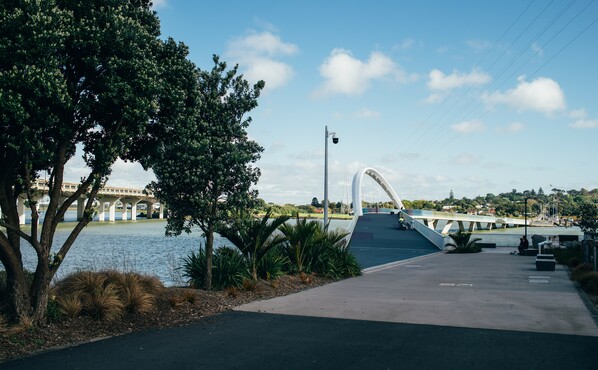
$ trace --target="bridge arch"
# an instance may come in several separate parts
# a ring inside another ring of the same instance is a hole
[[[362,192],[362,184],[365,175],[369,176],[376,181],[387,194],[398,209],[403,209],[404,207],[401,200],[385,178],[376,170],[370,167],[368,167],[360,170],[354,175],[352,185],[352,194],[354,215],[359,216],[363,215],[363,210],[361,206]]]

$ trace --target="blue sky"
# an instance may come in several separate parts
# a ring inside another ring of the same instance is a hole
[[[362,167],[374,167],[384,175],[402,199],[442,199],[452,190],[457,198],[536,188],[589,189],[598,187],[597,157],[598,111],[596,104],[598,36],[598,5],[590,0],[562,1],[237,1],[215,2],[182,0],[164,0],[154,2],[164,34],[190,46],[190,58],[200,69],[212,69],[212,54],[217,54],[231,66],[236,63],[248,81],[266,80],[266,88],[259,100],[259,107],[250,113],[253,121],[248,134],[266,148],[258,164],[263,174],[256,188],[267,202],[307,204],[314,196],[323,199],[324,131],[325,124],[340,137],[340,144],[329,146],[330,200],[348,200],[352,175]],[[137,165],[119,161],[108,184],[119,186],[143,186],[153,178]],[[371,183],[366,190],[366,201],[386,197]],[[78,179],[76,160],[71,165],[71,174]]]

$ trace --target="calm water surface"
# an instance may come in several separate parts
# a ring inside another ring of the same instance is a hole
[[[91,270],[114,269],[122,271],[133,271],[157,276],[168,286],[184,284],[185,280],[180,269],[184,257],[188,256],[193,251],[197,251],[205,242],[200,229],[195,230],[190,234],[185,234],[175,237],[165,237],[166,220],[151,220],[141,219],[137,221],[98,222],[92,222],[83,230],[71,248],[57,274],[58,279],[78,270]],[[57,252],[58,249],[66,239],[75,225],[74,221],[59,224],[55,235],[53,252]],[[36,257],[32,247],[25,242],[22,247],[24,263],[27,269],[34,270],[36,263]],[[216,248],[220,246],[231,245],[228,240],[216,234],[214,243]],[[331,227],[347,227],[350,221],[338,220],[331,220]]]
[[[57,279],[79,270],[91,270],[114,269],[122,271],[134,271],[157,276],[168,286],[184,284],[185,280],[180,269],[184,258],[204,244],[204,239],[199,228],[190,234],[183,234],[177,237],[165,237],[166,220],[147,220],[142,218],[137,221],[95,222],[90,223],[81,233],[70,250],[57,274]],[[500,247],[516,247],[524,231],[524,227],[475,232],[475,237],[481,237],[483,242],[495,243]],[[583,235],[578,227],[569,228],[559,227],[528,227],[528,237],[536,234],[545,236],[556,235]],[[55,236],[53,253],[65,241],[75,224],[74,222],[60,223]],[[23,247],[24,263],[27,269],[35,269],[36,258],[32,248],[25,243]],[[331,220],[331,228],[346,228],[351,220]],[[226,238],[215,235],[215,247],[231,245]],[[74,219],[74,213],[68,213],[66,219]],[[443,225],[438,225],[440,231]]]

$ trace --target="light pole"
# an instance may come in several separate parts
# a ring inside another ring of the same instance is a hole
[[[336,136],[336,132],[329,132],[327,126],[325,126],[325,151],[324,186],[324,227],[327,227],[328,223],[328,136],[332,136],[334,144],[338,144],[339,140]]]
[[[524,221],[525,219],[524,231],[525,239],[527,239],[527,209],[528,197],[525,197],[524,200],[525,200],[524,211]]]

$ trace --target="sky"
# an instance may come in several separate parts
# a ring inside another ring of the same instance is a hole
[[[232,66],[238,63],[240,72],[252,83],[263,79],[267,85],[250,116],[249,136],[266,149],[257,165],[263,173],[256,187],[264,201],[279,204],[309,204],[314,196],[323,200],[325,126],[340,139],[336,146],[329,138],[329,200],[350,202],[352,177],[360,168],[373,167],[383,175],[402,199],[445,199],[452,190],[456,198],[535,189],[593,189],[598,187],[598,110],[596,89],[598,85],[598,3],[590,0],[420,1],[287,1],[235,0],[225,1],[163,0],[154,2],[163,35],[190,46],[190,58],[201,70],[211,70],[213,53]],[[138,164],[117,161],[108,185],[142,188],[155,177]],[[364,188],[366,201],[388,200],[383,191],[370,180]],[[69,163],[66,173],[76,181],[85,171],[77,157]]]

